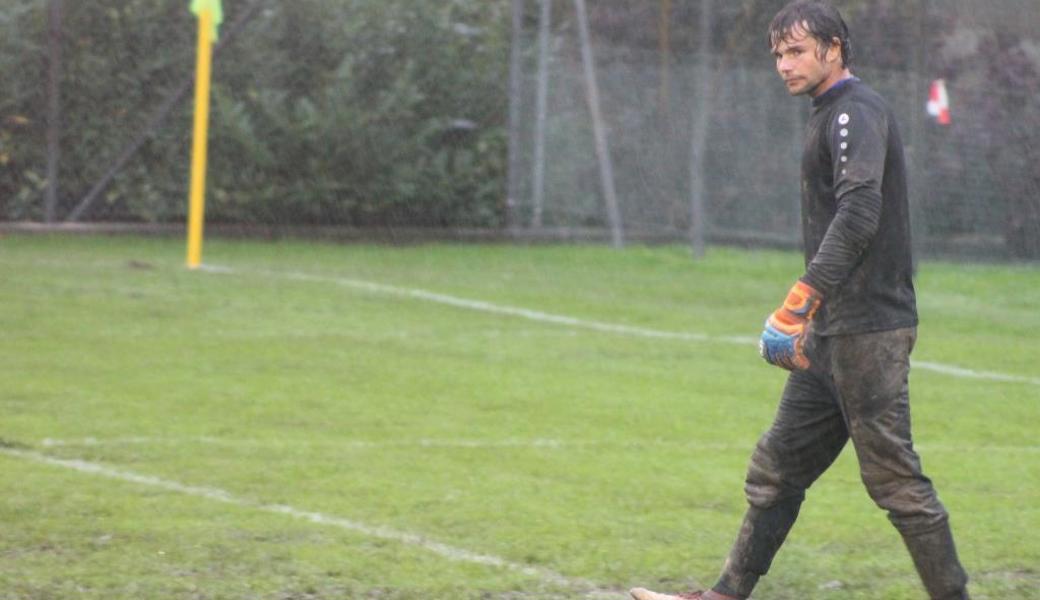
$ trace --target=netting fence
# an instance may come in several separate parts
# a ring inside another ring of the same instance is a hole
[[[799,174],[803,127],[810,111],[806,99],[788,97],[773,67],[764,32],[779,3],[711,0],[589,4],[605,13],[591,19],[597,79],[591,83],[584,74],[579,24],[571,0],[542,0],[550,9],[529,18],[522,44],[528,55],[522,77],[520,151],[513,185],[523,223],[568,226],[602,226],[608,218],[599,172],[611,168],[625,237],[695,237],[699,219],[707,240],[796,247],[799,239]],[[886,96],[896,110],[908,152],[917,243],[926,252],[975,256],[1037,256],[1040,233],[1040,152],[1038,87],[1040,4],[1005,2],[872,2],[840,2],[853,32],[856,55],[853,72]],[[606,165],[596,157],[587,86],[596,84],[612,159]],[[943,125],[925,111],[932,84],[942,79],[953,107],[950,123]]]
[[[225,0],[226,20],[215,65],[207,215],[213,223],[371,227],[481,228],[509,236],[586,237],[619,243],[652,240],[796,247],[799,239],[799,171],[802,131],[810,107],[804,98],[789,98],[774,71],[764,30],[783,0],[299,0]],[[182,223],[186,209],[195,23],[184,0],[7,0],[0,13],[0,219]],[[986,258],[1040,259],[1040,4],[1032,0],[846,0],[837,2],[851,27],[855,46],[854,72],[888,98],[896,110],[908,152],[916,243],[924,253]],[[951,120],[943,125],[924,110],[935,81],[942,80],[949,95]]]

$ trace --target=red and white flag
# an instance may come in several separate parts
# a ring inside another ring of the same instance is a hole
[[[937,122],[942,125],[949,125],[951,122],[949,100],[944,79],[936,79],[931,84],[929,98],[927,105],[928,114],[936,118]]]

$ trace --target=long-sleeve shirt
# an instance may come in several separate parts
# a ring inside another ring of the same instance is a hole
[[[914,285],[909,212],[903,144],[892,111],[883,98],[856,78],[844,80],[813,100],[813,111],[808,124],[802,167],[802,218],[806,265],[804,281],[822,293],[824,301],[813,322],[814,331],[823,336],[882,331],[918,325]]]

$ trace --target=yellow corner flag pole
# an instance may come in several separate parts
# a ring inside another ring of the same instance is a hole
[[[224,17],[220,0],[192,0],[191,9],[199,18],[193,144],[188,223],[187,266],[193,270],[201,266],[205,199],[205,190],[212,54],[212,47],[217,28]]]

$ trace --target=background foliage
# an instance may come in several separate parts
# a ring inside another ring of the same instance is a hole
[[[208,217],[216,221],[366,224],[378,222],[421,223],[431,225],[498,224],[504,175],[506,91],[504,74],[508,55],[508,3],[467,0],[445,2],[304,0],[290,3],[272,3],[215,62]],[[184,2],[101,0],[65,3],[64,127],[60,215],[69,211],[134,135],[143,129],[154,109],[194,70],[194,22]],[[7,219],[39,219],[45,160],[46,2],[22,0],[0,9],[3,30],[0,74],[6,82],[1,101],[3,167],[0,173],[0,210]],[[180,219],[184,209],[181,199],[186,188],[191,109],[185,106],[159,131],[114,183],[88,218],[154,221]],[[247,5],[242,2],[226,2],[228,25]]]
[[[265,9],[218,58],[215,71],[207,216],[212,221],[278,224],[404,225],[497,227],[505,223],[510,0],[301,0],[291,3],[261,0]],[[1035,36],[1037,8],[1014,0],[983,4],[973,0],[935,1],[848,0],[837,2],[855,27],[857,63],[872,81],[945,78],[956,92],[957,120],[952,128],[908,131],[930,141],[917,191],[926,235],[967,236],[982,222],[1002,235],[1011,255],[1040,256],[1040,171],[1036,170],[1040,117],[1040,43]],[[195,23],[184,1],[110,0],[64,1],[62,102],[63,108],[59,219],[75,206],[173,90],[193,76]],[[40,220],[46,181],[47,0],[6,0],[0,11],[0,219]],[[185,102],[149,141],[84,217],[93,220],[164,222],[184,219],[191,109]],[[594,41],[605,65],[626,52],[651,57],[660,49],[659,11],[670,5],[670,51],[678,63],[696,61],[701,0],[640,0],[623,3],[595,0],[588,3]],[[783,0],[714,1],[711,49],[719,58],[721,79],[734,64],[769,70],[764,30]],[[535,62],[538,2],[526,0],[523,52],[528,74]],[[574,37],[573,4],[556,0],[553,24],[563,40]],[[749,196],[730,181],[708,181],[710,197]],[[593,150],[584,125],[567,132],[574,151]],[[608,117],[610,127],[625,127],[633,109],[621,106]],[[249,7],[247,0],[226,0],[228,24]],[[909,112],[922,109],[915,93],[890,98]],[[619,141],[613,151],[623,156],[647,151]],[[582,173],[594,206],[596,172]],[[949,189],[969,190],[970,202],[950,199]],[[685,180],[674,181],[674,189],[648,191],[682,196]],[[639,82],[657,77],[652,61]],[[677,172],[685,173],[684,156],[673,156]],[[603,225],[596,213],[581,224]],[[688,129],[684,114],[671,128]]]

